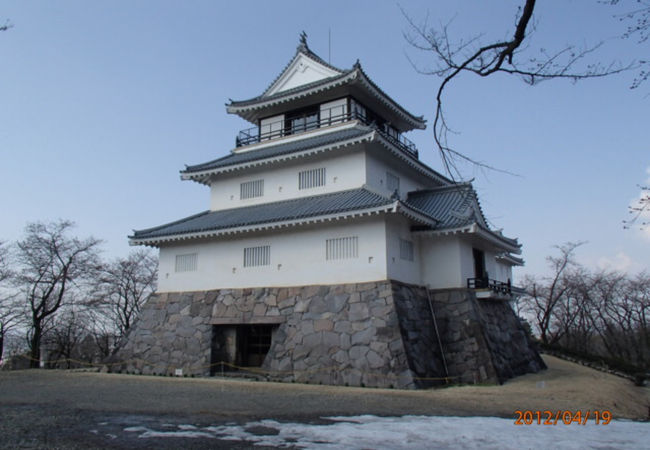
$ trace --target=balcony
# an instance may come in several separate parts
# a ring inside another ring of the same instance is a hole
[[[523,294],[526,292],[521,288],[512,286],[510,279],[506,282],[497,281],[486,277],[487,278],[467,278],[467,288],[472,289],[477,291],[477,298],[487,298],[510,299],[514,296],[518,296]]]
[[[260,127],[254,127],[240,131],[236,139],[236,147],[245,146],[290,135],[294,135],[344,122],[358,121],[375,129],[386,139],[401,150],[418,159],[418,151],[414,143],[386,124],[378,124],[374,121],[369,120],[365,114],[356,111],[340,113],[341,107],[320,110],[320,114],[306,114],[302,116],[292,117],[290,121],[283,120],[264,125],[271,131],[260,133]]]

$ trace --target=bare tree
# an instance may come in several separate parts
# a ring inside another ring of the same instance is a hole
[[[650,277],[645,271],[635,276],[613,271],[592,271],[574,262],[573,255],[578,244],[571,243],[558,247],[561,255],[548,258],[553,275],[538,279],[527,277],[525,286],[528,294],[521,298],[520,309],[525,316],[531,317],[543,343],[548,345],[591,358],[607,358],[609,362],[623,370],[646,369],[650,367]]]
[[[9,248],[4,242],[0,241],[0,360],[2,360],[4,349],[5,338],[11,330],[19,324],[22,317],[22,310],[16,302],[16,297],[12,289],[11,283],[14,275],[10,267],[10,255]]]
[[[631,2],[627,1],[627,4],[633,3],[630,10],[618,16],[619,20],[627,23],[627,29],[622,37],[625,38],[637,38],[639,44],[647,43],[650,39],[650,1],[646,0],[634,0]],[[639,60],[639,72],[631,87],[632,89],[636,89],[650,77],[650,71],[648,68],[650,65],[650,57]],[[616,5],[620,3],[620,0],[609,0],[610,5]]]
[[[105,309],[108,320],[114,327],[119,340],[129,330],[143,305],[151,293],[155,292],[157,275],[157,258],[148,250],[138,250],[132,252],[125,258],[119,258],[103,268],[99,280],[101,284],[99,290],[100,301],[95,303]]]
[[[628,229],[637,226],[643,229],[649,225],[650,225],[650,186],[639,186],[641,190],[641,194],[638,200],[632,205],[628,207],[631,218],[623,221],[623,228]]]
[[[523,282],[527,294],[520,300],[521,304],[520,309],[532,315],[534,322],[543,343],[548,344],[556,343],[562,336],[562,331],[555,328],[559,311],[563,306],[566,312],[569,307],[567,298],[575,288],[570,279],[571,271],[575,268],[574,255],[575,250],[584,243],[570,243],[556,247],[561,255],[547,258],[552,274],[548,277],[537,279],[533,277],[526,277]]]
[[[30,335],[31,367],[39,367],[41,342],[45,328],[52,321],[53,317],[61,307],[71,302],[72,298],[70,291],[75,289],[82,282],[89,279],[98,267],[98,247],[100,241],[92,237],[81,239],[68,235],[74,225],[69,221],[61,220],[57,222],[45,223],[31,223],[26,226],[24,239],[18,242],[16,259],[20,267],[15,279],[24,291],[25,301],[30,317]]]
[[[434,68],[429,70],[421,70],[411,61],[412,65],[421,73],[436,75],[442,78],[436,97],[436,109],[433,127],[434,139],[446,171],[452,178],[461,176],[457,163],[464,161],[482,167],[491,169],[495,168],[473,159],[451,147],[447,137],[451,130],[444,114],[443,94],[450,83],[464,73],[485,78],[496,74],[515,75],[531,86],[549,79],[566,79],[574,81],[611,75],[630,69],[632,65],[623,66],[617,63],[607,64],[595,63],[583,64],[585,58],[599,48],[600,44],[580,49],[574,46],[568,46],[551,52],[541,48],[534,54],[530,44],[535,27],[533,17],[537,0],[523,0],[523,6],[519,8],[515,16],[515,26],[509,39],[484,43],[480,35],[458,40],[454,40],[450,34],[449,24],[437,28],[431,28],[427,22],[417,23],[403,11],[412,31],[403,34],[407,41],[413,48],[433,54]]]
[[[88,326],[91,324],[89,318],[81,311],[70,308],[57,316],[54,324],[48,338],[50,345],[50,354],[52,366],[60,367],[64,364],[66,369],[70,369],[74,363],[73,358],[79,354],[78,348],[83,339],[88,336]]]

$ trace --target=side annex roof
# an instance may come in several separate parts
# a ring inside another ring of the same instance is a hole
[[[489,228],[478,199],[478,195],[470,183],[459,183],[425,190],[409,192],[405,203],[415,209],[424,213],[437,220],[436,226],[430,227],[418,227],[413,231],[430,232],[436,234],[444,234],[460,232],[476,233],[493,242],[509,252],[520,253],[521,246],[517,239],[508,238],[499,231],[494,231]]]

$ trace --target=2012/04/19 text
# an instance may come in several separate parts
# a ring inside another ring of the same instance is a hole
[[[597,425],[608,425],[612,419],[612,415],[609,410],[597,411],[579,411],[561,410],[553,411],[547,410],[543,411],[521,410],[515,411],[516,418],[514,424],[517,425],[569,425],[573,424],[586,425],[590,420]]]

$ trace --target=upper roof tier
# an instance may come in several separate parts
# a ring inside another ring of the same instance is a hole
[[[304,107],[344,97],[351,96],[369,107],[401,132],[426,128],[425,119],[421,116],[415,116],[402,107],[378,87],[363,71],[358,60],[350,70],[343,70],[333,66],[322,59],[308,48],[305,35],[303,34],[294,56],[284,69],[261,95],[247,100],[233,101],[226,105],[228,113],[236,114],[255,124],[261,119]]]

